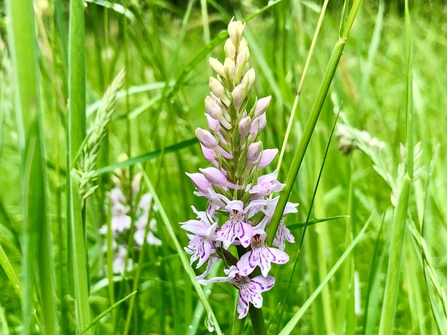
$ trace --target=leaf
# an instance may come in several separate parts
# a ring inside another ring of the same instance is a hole
[[[96,170],[96,174],[98,175],[118,169],[125,167],[134,165],[140,163],[142,163],[158,158],[162,152],[162,150],[157,150],[129,159],[125,161],[113,164]],[[187,147],[198,143],[197,138],[193,138],[167,147],[163,151],[163,153],[167,153],[174,152]]]
[[[318,219],[311,220],[306,223],[307,222],[301,222],[289,224],[288,223],[287,228],[292,229],[296,229],[305,227],[307,224],[307,226],[315,224],[322,222],[340,219],[341,218],[348,218],[351,216],[347,215],[339,215],[337,216],[330,217],[326,218]]]

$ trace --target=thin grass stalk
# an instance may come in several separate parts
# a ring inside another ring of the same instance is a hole
[[[129,294],[115,303],[105,310],[92,320],[92,322],[88,325],[86,329],[82,330],[78,335],[82,335],[84,334],[97,323],[106,315],[115,309],[122,303],[137,293],[137,291],[134,291]]]
[[[317,288],[306,301],[301,307],[298,311],[281,331],[278,335],[286,335],[291,334],[294,330],[297,324],[301,318],[325,286],[334,275],[335,273],[360,240],[362,239],[368,226],[371,221],[371,216],[362,229],[345,251],[325,277],[324,279]]]
[[[403,245],[405,230],[411,181],[407,174],[404,179],[402,189],[399,196],[398,203],[396,208],[391,239],[390,251],[383,305],[379,330],[379,335],[392,334],[394,318],[395,314],[397,297],[399,289],[398,288],[403,251]]]
[[[66,28],[64,17],[64,8],[61,0],[54,0],[55,20],[58,34],[60,45],[62,62],[64,70],[66,76],[68,72],[68,34]]]
[[[406,54],[405,52],[406,64],[406,111],[407,149],[407,168],[408,174],[410,179],[413,179],[414,161],[414,146],[413,133],[414,129],[413,120],[414,116],[413,105],[413,90],[412,86],[413,84],[412,61],[412,33],[410,11],[409,12],[408,0],[405,0],[405,46]]]
[[[382,295],[379,285],[380,285],[380,281],[379,277],[381,274],[381,269],[383,268],[384,258],[383,254],[379,255],[382,249],[380,243],[382,234],[384,229],[385,215],[383,216],[380,227],[376,239],[373,251],[373,255],[370,268],[372,269],[371,273],[369,277],[364,310],[363,329],[363,335],[373,335],[376,330],[376,324],[380,317],[379,304],[379,300]]]
[[[145,260],[144,257],[146,252],[147,244],[147,237],[150,229],[150,221],[153,217],[153,200],[151,200],[149,204],[149,211],[144,233],[143,243],[141,247],[140,254],[138,260],[138,267],[133,280],[132,291],[138,291],[139,283],[143,266]],[[135,295],[130,298],[129,307],[126,319],[125,327],[122,335],[127,335],[130,329],[130,325],[137,295]],[[123,264],[127,264],[127,260],[126,262]],[[129,234],[132,236],[134,234]]]
[[[19,278],[19,277],[11,263],[2,246],[0,242],[0,264],[3,269],[3,270],[11,283],[15,291],[15,292],[21,301],[22,301],[23,297],[22,296],[22,284]]]
[[[86,122],[85,111],[86,88],[85,79],[85,38],[84,15],[84,2],[80,0],[70,0],[68,57],[69,98],[67,128],[67,168],[72,167],[72,162],[85,137]],[[88,288],[89,284],[87,254],[85,243],[85,229],[81,215],[82,207],[76,180],[67,172],[67,215],[69,238],[69,261],[71,268],[70,280],[75,302],[76,328],[78,332],[87,327],[90,322],[90,308],[88,298]]]
[[[406,227],[408,205],[413,175],[413,168],[414,162],[413,151],[413,122],[412,69],[411,24],[408,4],[407,0],[405,2],[405,22],[406,70],[406,112],[407,150],[407,173],[404,177],[402,187],[400,191],[393,224],[389,259],[383,305],[379,330],[379,335],[386,335],[392,333],[397,301],[400,272],[403,255],[404,238]]]
[[[328,264],[330,264],[329,256],[327,253],[327,249],[332,250],[331,239],[329,238],[327,226],[323,224],[315,227],[315,232],[317,255],[317,266],[316,266],[318,275],[317,279],[319,283],[324,280],[324,276],[328,273]],[[321,298],[323,310],[325,331],[328,334],[334,334],[334,310],[332,304],[332,299],[329,286],[325,286],[322,290],[321,294]],[[324,190],[319,191],[316,195],[314,207],[315,216],[325,216],[325,207],[322,194],[324,194]],[[320,162],[320,156],[318,151],[316,150],[317,154],[315,155]]]
[[[115,304],[115,288],[113,268],[113,260],[114,256],[113,241],[114,240],[113,235],[111,220],[111,206],[107,212],[107,228],[106,241],[107,247],[106,256],[107,272],[108,284],[109,302],[111,306]],[[116,312],[115,309],[112,313],[112,325],[116,325]]]
[[[281,324],[282,317],[286,303],[287,298],[289,293],[296,268],[297,268],[298,260],[304,242],[304,238],[306,234],[307,228],[309,224],[312,211],[314,203],[325,164],[336,125],[338,120],[339,115],[338,113],[336,119],[334,122],[329,138],[320,168],[316,183],[314,189],[306,219],[303,231],[298,249],[295,255],[292,271],[289,280],[284,296],[282,300],[282,305],[279,316],[278,325],[276,329],[276,333],[279,333],[279,329]]]
[[[204,40],[205,44],[209,44],[210,42],[210,34],[209,21],[207,5],[207,0],[200,0],[201,6],[201,11],[203,24]]]
[[[153,196],[155,205],[158,207],[161,218],[171,238],[175,248],[179,255],[181,262],[197,293],[199,298],[203,305],[207,313],[207,317],[211,322],[213,326],[215,331],[219,335],[223,335],[219,325],[214,313],[200,285],[197,281],[196,276],[192,268],[188,259],[187,259],[182,247],[179,242],[175,234],[172,224],[167,216],[163,206],[160,201],[150,180],[147,174],[143,171],[143,178],[150,192]]]
[[[200,300],[197,304],[195,309],[193,313],[192,319],[189,326],[187,327],[188,331],[186,335],[194,335],[197,333],[199,326],[200,321],[204,312],[204,308]],[[221,265],[215,267],[211,270],[210,275],[213,277],[217,276],[218,272],[221,271]],[[209,298],[209,296],[212,292],[213,283],[210,283],[205,293],[205,297]]]
[[[314,49],[319,35],[320,30],[326,11],[327,5],[330,0],[325,0],[324,4],[323,4],[314,34],[312,40],[311,44],[305,63],[296,94],[291,112],[287,126],[286,132],[284,137],[279,156],[277,167],[279,172],[282,164],[283,158],[286,148],[287,143],[290,135],[295,115],[298,105],[301,92],[313,54]]]
[[[2,325],[2,330],[4,335],[9,335],[9,329],[5,315],[5,313],[4,308],[3,308],[0,303],[0,325]]]
[[[19,146],[22,155],[21,180],[23,224],[22,229],[22,269],[23,287],[25,291],[22,302],[23,320],[23,334],[30,334],[33,330],[32,316],[35,312],[34,293],[38,293],[42,315],[42,324],[37,320],[42,332],[51,334],[58,332],[58,325],[56,307],[54,268],[51,238],[51,228],[48,216],[46,163],[43,136],[43,124],[41,104],[37,45],[35,38],[33,5],[33,1],[7,1],[7,7],[10,21],[8,26],[9,42],[13,67],[14,81],[16,96],[16,111],[19,140]],[[38,250],[41,256],[37,258]],[[40,286],[35,287],[36,281]]]
[[[285,181],[286,185],[280,196],[278,203],[267,232],[268,240],[268,244],[271,245],[276,232],[287,202],[289,198],[311,137],[322,108],[324,102],[342,54],[345,44],[362,0],[355,0],[348,17],[342,33],[334,47],[328,65],[327,69],[322,82],[316,99],[307,122],[297,149]]]
[[[413,324],[418,326],[417,334],[426,335],[426,330],[424,299],[427,293],[425,289],[424,285],[420,285],[420,279],[423,275],[423,274],[419,266],[418,252],[420,252],[419,248],[413,248],[416,246],[409,237],[405,241],[405,253],[403,269],[403,277],[408,286],[408,293],[409,303],[412,307],[410,310]]]
[[[434,269],[431,263],[428,246],[425,239],[426,229],[426,219],[427,215],[426,213],[430,191],[430,180],[432,179],[433,171],[438,154],[438,152],[440,145],[438,144],[432,158],[430,165],[425,188],[426,192],[424,202],[424,211],[422,219],[420,238],[417,239],[417,234],[415,229],[411,229],[413,238],[418,240],[418,244],[422,258],[423,274],[426,287],[429,297],[430,307],[438,332],[441,333],[441,329],[444,329],[447,322],[447,301],[445,291],[441,285]],[[437,308],[437,303],[441,304],[442,313],[439,313]]]
[[[67,251],[66,228],[63,222],[62,192],[61,187],[63,180],[61,173],[61,159],[63,154],[60,148],[59,133],[58,131],[55,136],[54,147],[55,153],[55,184],[57,185],[56,198],[56,204],[55,208],[57,213],[55,223],[53,227],[54,236],[54,240],[59,242],[57,245],[57,251],[55,255],[55,264],[57,264],[55,274],[57,286],[57,298],[59,302],[58,310],[59,318],[59,329],[60,333],[67,333],[69,323],[67,309],[67,301],[63,298],[67,295],[65,283],[67,278],[67,274],[66,270],[67,264],[66,259]],[[58,105],[59,80],[58,76],[59,72],[57,62],[52,62],[50,75],[52,88],[51,101],[51,109],[53,112],[50,121],[58,130],[64,126],[61,123],[61,111]],[[53,57],[58,54],[58,41],[57,20],[54,16],[50,24],[51,46],[50,46]],[[63,58],[64,71],[63,76],[67,76],[67,50],[66,48],[60,52],[64,53]],[[56,0],[54,4],[55,8],[55,16],[62,8],[56,9],[56,6],[61,3]]]
[[[361,65],[362,67],[362,75],[357,113],[355,113],[353,124],[354,127],[358,126],[358,120],[360,120],[364,113],[364,103],[368,98],[368,93],[367,86],[370,81],[370,79],[374,63],[374,60],[377,54],[381,40],[381,36],[383,27],[383,21],[385,9],[384,1],[380,0],[379,2],[377,14],[374,29],[368,51],[368,57],[366,63]]]

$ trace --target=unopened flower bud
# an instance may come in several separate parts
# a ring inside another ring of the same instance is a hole
[[[265,113],[265,112],[269,105],[271,100],[271,96],[267,96],[258,100],[256,104],[256,108],[254,114],[254,116],[255,118],[260,116]]]
[[[245,26],[242,22],[238,21],[232,21],[228,26],[228,32],[230,36],[230,38],[232,42],[235,46],[238,46],[242,38],[242,34]]]
[[[241,119],[239,123],[239,133],[241,137],[241,138],[245,138],[246,135],[250,132],[251,124],[251,119],[250,117],[246,117],[242,119]]]
[[[244,49],[246,47],[248,47],[248,45],[245,38],[243,36],[242,39],[241,39],[238,47],[240,51],[241,50]]]
[[[205,158],[208,162],[213,163],[218,160],[218,158],[214,150],[212,149],[207,148],[201,144],[202,151]]]
[[[266,118],[265,114],[262,114],[262,115],[254,119],[251,125],[251,127],[250,131],[251,137],[255,137],[261,133],[264,128],[266,124]]]
[[[208,167],[210,168],[199,169],[201,173],[205,176],[206,179],[214,185],[219,187],[223,187],[228,185],[228,182],[224,174],[218,169],[214,167]]]
[[[193,182],[196,187],[200,192],[205,193],[206,193],[208,189],[212,187],[212,184],[207,180],[203,174],[199,173],[186,173],[187,176],[192,179]]]
[[[209,114],[205,113],[206,119],[207,117],[208,125],[209,129],[214,132],[219,132],[221,129],[219,121],[210,116]]]
[[[255,80],[255,72],[253,68],[251,68],[244,76],[242,80],[241,84],[244,88],[244,93],[248,94],[249,89],[250,91]]]
[[[205,100],[205,107],[208,113],[214,118],[218,120],[221,116],[222,118],[222,112],[219,106],[211,97],[207,96]]]
[[[262,142],[258,141],[259,142],[255,142],[249,145],[247,155],[247,164],[250,165],[255,164],[258,160],[260,156],[262,144]]]
[[[258,169],[261,169],[269,165],[273,160],[278,152],[278,149],[265,149],[267,150],[263,150],[261,154],[261,158],[258,167]]]
[[[234,78],[236,70],[234,61],[230,58],[227,57],[225,60],[224,65],[224,73],[227,78],[227,79],[231,80]]]
[[[238,55],[236,61],[236,65],[239,67],[244,67],[247,63],[249,59],[250,55],[249,48],[247,47],[243,47],[245,48],[240,48],[238,51]]]
[[[225,100],[226,98],[225,93],[225,89],[220,81],[213,77],[210,77],[209,83],[209,87],[214,96],[222,100]]]
[[[218,142],[210,132],[202,129],[201,128],[197,128],[195,132],[196,136],[202,145],[210,149],[212,149],[218,146]]]
[[[224,65],[217,60],[217,59],[210,57],[209,60],[210,66],[213,71],[221,77],[225,77]]]
[[[236,51],[235,47],[231,41],[232,40],[228,39],[227,40],[224,46],[225,53],[226,57],[229,57],[233,59],[235,58]]]
[[[231,129],[231,125],[223,116],[223,115],[222,111],[220,107],[212,98],[208,96],[205,100],[205,107],[209,115],[220,122],[220,124],[226,128],[227,129]]]
[[[243,87],[241,83],[240,85],[236,86],[233,91],[232,94],[233,99],[233,103],[235,107],[239,107],[242,103],[244,98],[243,89]]]

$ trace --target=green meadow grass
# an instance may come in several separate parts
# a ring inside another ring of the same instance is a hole
[[[447,93],[445,4],[409,2],[401,6],[397,2],[281,1],[267,5],[258,0],[231,4],[214,1],[80,1],[6,1],[0,32],[0,334],[181,334],[234,333],[238,327],[248,334],[443,334],[447,328],[447,206],[447,184],[445,144]],[[262,296],[265,328],[248,322],[233,325],[237,290],[225,284],[201,286],[193,278],[203,270],[192,269],[183,248],[189,240],[178,224],[194,217],[190,207],[205,208],[204,200],[193,195],[194,186],[185,174],[207,166],[193,131],[198,127],[206,128],[204,101],[211,73],[207,57],[223,58],[224,31],[231,18],[247,19],[245,32],[256,77],[249,106],[258,97],[273,95],[262,137],[265,148],[282,148],[278,180],[288,183],[281,199],[299,203],[299,212],[285,219],[297,242],[287,245],[290,263],[272,268],[277,284]],[[144,191],[151,191],[158,210],[154,214],[161,246],[145,245],[134,259],[138,266],[121,276],[111,273],[112,254],[103,252],[103,244],[112,245],[112,235],[102,236],[98,229],[111,220],[105,206],[113,172],[118,167],[132,176],[143,172]],[[116,93],[117,105],[96,159],[97,189],[86,200],[81,199],[73,171],[98,110],[107,89],[122,68],[126,73],[124,86]],[[346,125],[347,136],[358,144],[347,156],[340,153],[340,124]]]

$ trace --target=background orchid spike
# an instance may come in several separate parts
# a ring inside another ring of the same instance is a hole
[[[270,194],[281,191],[284,185],[276,179],[277,171],[262,176],[259,172],[273,161],[278,149],[263,149],[263,143],[258,138],[267,125],[266,111],[271,101],[271,96],[257,99],[248,113],[246,109],[250,94],[256,77],[254,69],[249,66],[250,51],[243,35],[244,24],[238,21],[232,21],[228,27],[229,37],[224,46],[226,58],[223,64],[215,58],[209,58],[210,65],[217,76],[209,79],[210,95],[205,98],[204,104],[209,131],[199,128],[194,132],[200,142],[205,159],[214,166],[199,169],[201,173],[186,173],[192,180],[197,190],[195,194],[208,200],[208,207],[204,212],[193,209],[198,218],[182,223],[182,228],[188,231],[189,244],[185,249],[191,256],[191,263],[197,261],[197,268],[206,265],[206,271],[197,277],[202,284],[220,281],[230,283],[240,291],[237,311],[241,319],[248,314],[249,301],[256,308],[262,308],[261,293],[273,287],[275,280],[269,273],[271,269],[271,263],[284,264],[290,259],[284,250],[286,241],[293,243],[294,239],[289,230],[282,224],[274,237],[276,248],[267,245],[267,229],[279,198],[269,199]],[[213,264],[223,259],[225,266],[225,272],[229,277],[205,280]],[[288,203],[284,216],[297,210],[298,204]],[[260,283],[268,283],[261,289],[253,289]],[[255,268],[260,268],[261,276],[255,276]],[[255,292],[253,299],[249,299],[250,292]],[[238,258],[234,250],[234,246],[238,247]]]
[[[111,212],[110,224],[105,224],[99,229],[99,233],[105,237],[104,242],[103,251],[112,257],[114,261],[107,264],[112,266],[112,270],[114,274],[124,274],[133,270],[136,263],[131,257],[140,252],[143,244],[147,244],[156,246],[160,246],[162,242],[159,238],[155,236],[157,229],[157,224],[154,214],[159,211],[157,207],[153,202],[153,195],[148,192],[145,193],[141,182],[142,174],[138,172],[131,180],[129,170],[127,169],[116,169],[112,178],[114,186],[107,194],[109,202],[106,209]],[[123,161],[127,159],[127,155],[120,155],[119,160]]]

